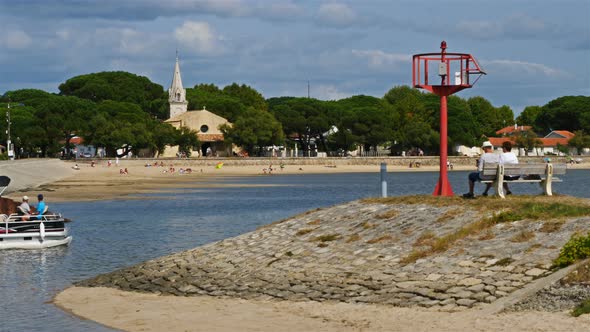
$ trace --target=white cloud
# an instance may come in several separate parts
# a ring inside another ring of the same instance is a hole
[[[217,36],[207,22],[193,21],[186,21],[182,26],[177,28],[174,33],[176,39],[183,48],[185,47],[199,54],[215,54],[221,52],[221,47],[218,42],[223,38]]]
[[[481,39],[486,40],[498,38],[521,39],[526,39],[530,38],[537,39],[543,39],[550,38],[556,34],[560,33],[558,28],[540,19],[520,14],[509,16],[499,20],[489,21],[490,20],[474,21],[460,21],[455,27],[456,31],[464,34],[469,37],[476,39]]]
[[[490,68],[493,70],[487,70],[488,74],[493,71],[500,72],[507,72],[515,75],[519,73],[523,73],[531,75],[541,75],[554,78],[569,76],[567,72],[547,66],[542,64],[522,61],[514,60],[490,60],[481,62],[486,68]]]
[[[337,100],[347,98],[353,95],[350,93],[339,91],[337,87],[333,85],[319,85],[317,86],[312,86],[310,93],[313,98],[324,100]]]
[[[389,67],[402,63],[404,64],[411,63],[412,55],[393,53],[389,53],[379,50],[357,50],[353,49],[352,52],[353,55],[358,57],[367,59],[369,68],[378,69],[391,68]]]
[[[26,48],[31,45],[32,39],[27,33],[21,30],[9,30],[1,33],[0,36],[0,46],[4,47],[8,49],[22,49]]]
[[[321,23],[329,25],[338,26],[344,26],[349,25],[355,21],[357,17],[356,13],[346,4],[332,3],[327,4],[322,4],[318,11],[318,18]]]

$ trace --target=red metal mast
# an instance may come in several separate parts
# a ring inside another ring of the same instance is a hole
[[[425,89],[439,96],[440,96],[440,159],[439,163],[440,171],[439,180],[433,193],[434,196],[453,196],[452,188],[448,179],[447,168],[448,153],[447,100],[447,96],[451,95],[466,88],[471,88],[485,72],[481,70],[474,57],[469,54],[455,53],[446,53],[447,45],[445,41],[441,41],[441,53],[430,53],[418,54],[413,56],[413,87]],[[438,74],[441,78],[441,85],[429,85],[428,74],[428,69],[429,61],[438,61]],[[452,65],[460,71],[455,73],[455,84],[451,84],[450,75]],[[474,74],[479,75],[471,85],[469,81],[469,76]],[[424,81],[421,80],[421,66],[424,66]]]

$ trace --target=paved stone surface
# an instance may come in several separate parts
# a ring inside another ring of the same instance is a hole
[[[290,300],[334,301],[388,304],[398,306],[418,306],[451,310],[476,306],[498,300],[550,273],[551,262],[574,231],[589,231],[590,217],[568,219],[558,232],[550,233],[537,232],[544,222],[527,220],[495,225],[484,239],[477,235],[460,240],[448,251],[405,265],[399,262],[416,248],[420,248],[429,239],[451,233],[483,217],[478,212],[455,206],[437,207],[426,205],[392,204],[368,204],[355,201],[349,203],[300,215],[279,223],[266,226],[255,231],[190,250],[157,259],[80,282],[79,286],[106,286],[127,290],[187,296],[197,295],[228,296],[244,298],[272,298]],[[512,237],[524,231],[534,231],[536,236],[528,242],[511,242]],[[437,219],[452,209],[462,209],[456,218],[442,222]]]

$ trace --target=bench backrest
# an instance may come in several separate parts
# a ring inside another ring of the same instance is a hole
[[[547,165],[549,164],[542,163],[530,164],[504,164],[504,174],[507,175],[543,175],[546,173]],[[497,175],[497,163],[485,163],[483,169],[483,174],[481,175],[488,177]],[[566,174],[567,164],[553,164],[553,174]]]

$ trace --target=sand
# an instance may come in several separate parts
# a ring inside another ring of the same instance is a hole
[[[146,167],[140,162],[128,162],[119,167],[114,166],[109,167],[104,163],[92,167],[88,164],[80,164],[80,169],[74,172],[72,176],[56,178],[55,182],[43,185],[33,190],[17,191],[5,196],[18,200],[23,194],[34,198],[39,193],[44,193],[48,202],[107,200],[124,198],[129,199],[147,199],[137,194],[150,194],[180,192],[186,189],[192,189],[217,187],[240,186],[235,184],[216,184],[220,178],[247,176],[275,176],[279,174],[329,174],[340,173],[373,172],[379,177],[380,165],[344,165],[340,166],[306,165],[288,165],[282,170],[278,167],[272,174],[264,173],[262,166],[224,166],[218,169],[213,166],[206,166],[194,168],[191,174],[179,172],[180,166],[175,166],[175,173],[169,172],[170,167]],[[438,167],[426,166],[417,169],[412,168],[388,166],[387,172],[429,171],[437,171]],[[120,167],[127,168],[128,174],[120,175]],[[472,170],[473,167],[458,167],[454,170]],[[167,199],[171,196],[162,196],[161,198]],[[148,198],[153,199],[154,195]]]
[[[72,287],[57,295],[53,301],[56,305],[75,315],[95,321],[110,327],[127,331],[328,331],[401,331],[544,331],[590,331],[590,317],[586,315],[575,318],[566,313],[529,312],[509,313],[494,315],[484,315],[476,309],[450,313],[426,309],[402,308],[383,306],[339,303],[296,302],[234,299],[230,298],[157,296],[159,295],[127,292],[108,288],[88,288]]]

